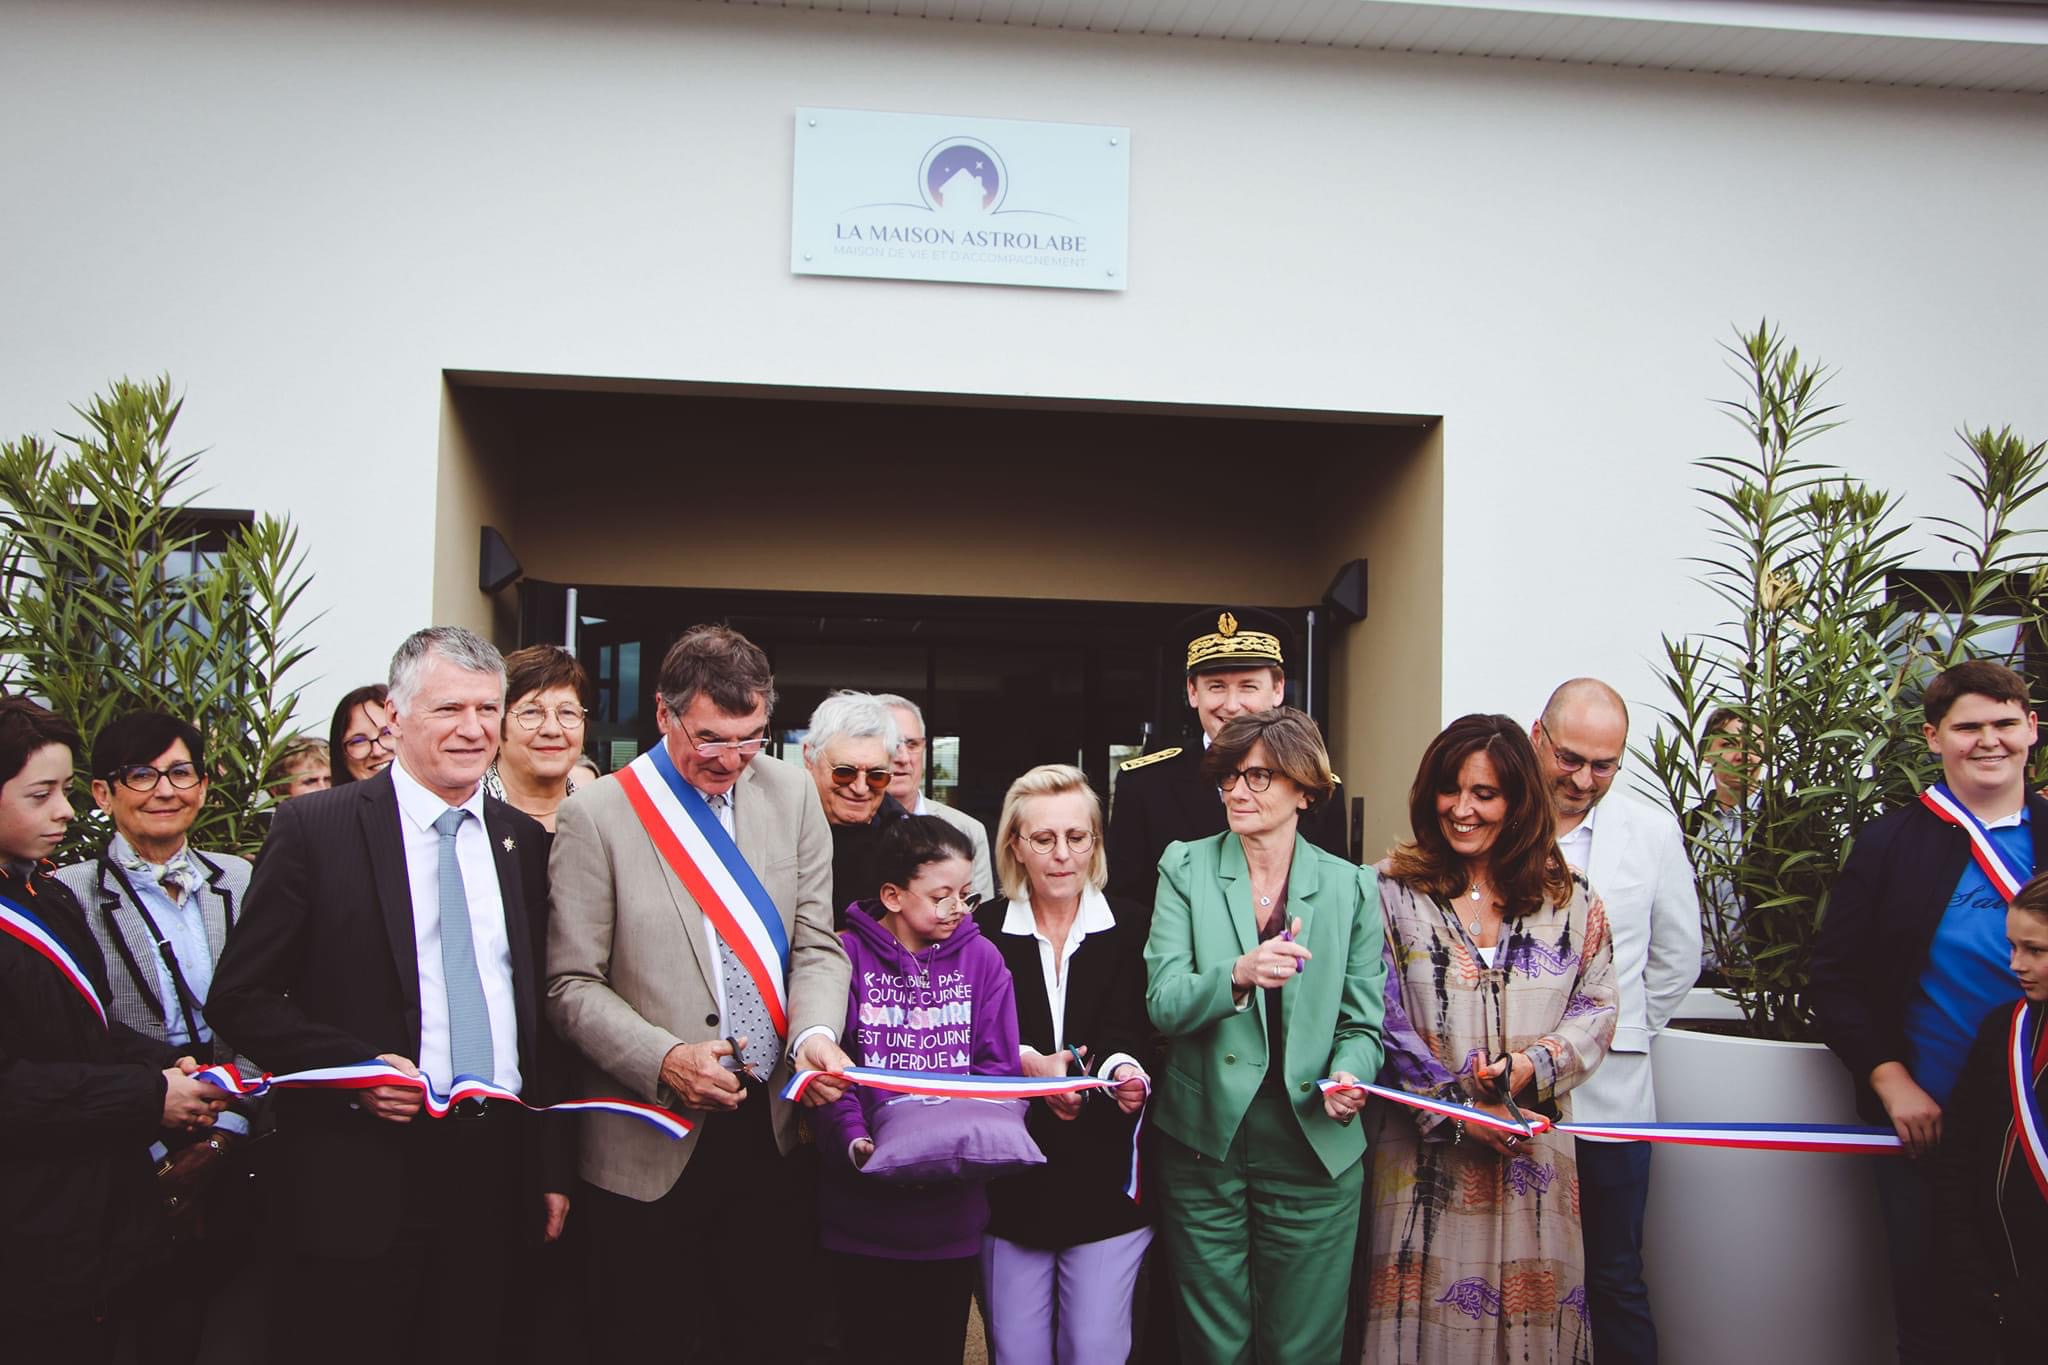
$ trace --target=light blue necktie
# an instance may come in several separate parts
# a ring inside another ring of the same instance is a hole
[[[451,807],[436,819],[433,826],[440,838],[438,877],[442,965],[446,995],[452,1076],[435,1080],[451,1087],[456,1077],[473,1076],[489,1082],[494,1076],[494,1059],[489,1016],[477,963],[466,895],[457,853],[457,833],[469,812]]]

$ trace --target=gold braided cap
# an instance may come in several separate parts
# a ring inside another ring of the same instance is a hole
[[[1255,666],[1262,663],[1285,667],[1278,637],[1269,633],[1239,629],[1238,620],[1227,610],[1218,616],[1217,632],[1201,636],[1191,641],[1187,649],[1186,668],[1189,673],[1204,665],[1218,661],[1241,662]]]

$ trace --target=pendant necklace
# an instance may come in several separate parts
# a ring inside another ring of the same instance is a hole
[[[1476,912],[1474,917],[1467,924],[1468,933],[1476,939],[1481,927],[1481,919]],[[1468,893],[1469,899],[1476,903],[1481,900],[1482,892],[1481,886],[1475,882]]]

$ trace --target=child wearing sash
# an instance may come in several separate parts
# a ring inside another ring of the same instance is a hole
[[[227,1102],[226,1092],[191,1077],[197,1063],[109,1018],[109,985],[102,955],[75,898],[51,873],[50,863],[74,814],[67,798],[79,737],[70,725],[24,697],[0,697],[0,1231],[0,1337],[11,1360],[94,1363],[113,1359],[122,1329],[131,1325],[147,1339],[148,1325],[135,1321],[135,1287],[159,1253],[162,1231],[150,1146],[161,1130],[201,1131]]]
[[[858,1065],[906,1071],[1013,1075],[1020,1055],[1011,977],[998,950],[981,935],[973,918],[972,849],[965,836],[940,818],[908,817],[883,829],[875,850],[881,897],[852,908],[842,937],[853,965],[845,1047]],[[840,1100],[813,1112],[823,1168],[820,1190],[820,1229],[841,1304],[839,1334],[847,1360],[905,1365],[960,1361],[988,1209],[982,1184],[959,1181],[922,1184],[886,1183],[861,1171],[877,1150],[873,1134],[883,1105],[918,1102],[858,1086]]]
[[[2041,840],[2048,835],[2048,802],[2029,791],[2027,759],[2039,732],[2026,679],[1996,661],[1972,660],[1945,669],[1923,693],[1923,736],[1942,767],[1941,779],[1912,801],[1863,826],[1833,884],[1812,959],[1807,997],[1819,1034],[1851,1073],[1863,1119],[1893,1128],[1908,1158],[1870,1162],[1891,1263],[1891,1299],[1902,1365],[1953,1359],[1933,1227],[1933,1167],[1945,1140],[1946,1112],[1983,1019],[1994,1009],[2008,1013],[2022,994],[2008,963],[2007,907],[2041,866]]]
[[[2048,876],[2037,876],[2018,894],[2006,914],[2011,966],[2026,997],[2019,1005],[1994,1008],[1986,1018],[1948,1105],[1936,1176],[1936,1237],[1947,1285],[1954,1358],[1976,1362],[2032,1362],[2048,1352]]]

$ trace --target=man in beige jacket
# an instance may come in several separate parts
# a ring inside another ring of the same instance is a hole
[[[837,1040],[848,1010],[849,962],[831,926],[831,834],[804,770],[762,754],[775,694],[766,655],[740,634],[720,626],[686,632],[665,658],[656,691],[661,744],[624,770],[578,791],[562,806],[550,864],[549,1013],[556,1028],[583,1060],[582,1094],[628,1094],[684,1113],[697,1131],[679,1143],[633,1120],[595,1114],[582,1118],[580,1211],[590,1232],[599,1356],[617,1360],[645,1350],[730,1362],[798,1359],[804,1336],[786,1318],[794,1273],[810,1254],[809,1188],[784,1161],[797,1142],[797,1114],[777,1094],[794,1066],[829,1071],[851,1065]],[[838,1098],[844,1086],[821,1081],[805,1095],[813,1105]]]

